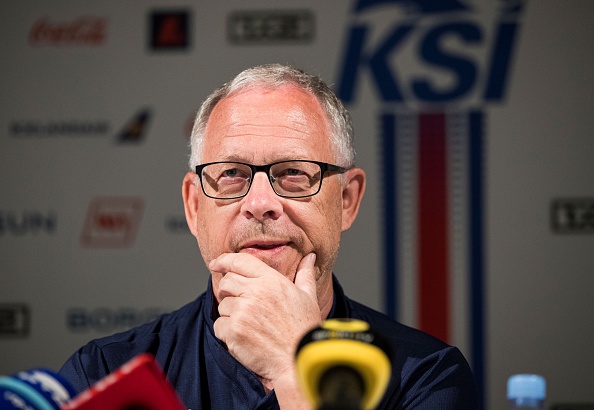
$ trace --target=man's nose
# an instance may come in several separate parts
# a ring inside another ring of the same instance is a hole
[[[272,188],[267,174],[263,172],[258,172],[254,174],[252,183],[249,191],[243,199],[242,204],[241,211],[244,216],[249,219],[254,218],[260,221],[267,219],[277,219],[283,214],[283,207],[282,198],[277,195]]]

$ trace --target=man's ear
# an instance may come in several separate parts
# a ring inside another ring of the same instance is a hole
[[[195,236],[197,235],[198,218],[197,214],[198,204],[198,196],[200,195],[199,188],[196,184],[197,175],[192,172],[188,172],[183,179],[182,188],[182,194],[185,212],[186,220],[191,233]]]
[[[349,229],[356,218],[364,194],[366,183],[366,174],[361,168],[352,168],[343,174],[344,181],[342,191],[342,231],[345,231]]]

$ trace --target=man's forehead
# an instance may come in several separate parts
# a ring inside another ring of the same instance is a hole
[[[216,161],[220,161],[241,162],[256,165],[263,165],[280,161],[295,160],[319,160],[315,154],[303,149],[287,150],[280,151],[280,150],[265,153],[260,150],[255,150],[241,149],[241,147],[237,147],[234,149],[222,150],[216,153]]]
[[[275,90],[255,89],[232,95],[217,104],[209,120],[204,134],[205,152],[209,161],[220,160],[239,161],[259,164],[292,159],[308,159],[327,160],[325,151],[331,151],[330,128],[321,106],[312,95],[294,86],[286,86]]]

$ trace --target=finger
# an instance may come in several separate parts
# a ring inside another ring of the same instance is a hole
[[[317,299],[317,290],[315,276],[315,269],[316,253],[310,253],[304,257],[301,261],[299,265],[296,273],[294,282],[297,287],[305,292],[311,296],[315,299]]]
[[[259,259],[252,255],[244,253],[225,253],[212,260],[209,264],[209,270],[225,274],[228,272],[234,272],[245,277],[252,278],[256,278],[268,273],[277,272]]]
[[[231,317],[233,313],[237,311],[239,304],[238,298],[234,297],[225,297],[218,305],[218,312],[221,317]]]
[[[228,272],[223,276],[219,282],[218,289],[218,293],[217,295],[219,301],[227,297],[232,296],[241,296],[248,285],[248,279],[240,275],[233,272]]]
[[[215,320],[213,327],[214,331],[216,337],[226,344],[227,342],[228,330],[230,326],[231,322],[230,318],[225,316],[221,316]]]

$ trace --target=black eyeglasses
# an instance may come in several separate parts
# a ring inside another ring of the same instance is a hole
[[[238,162],[213,162],[196,166],[196,173],[200,178],[202,189],[205,195],[214,199],[236,199],[247,195],[253,181],[254,175],[258,172],[265,172],[274,191],[279,197],[294,198],[302,198],[315,195],[320,191],[323,178],[326,172],[344,173],[349,169],[322,162],[303,160],[280,161],[266,165],[254,165]]]

